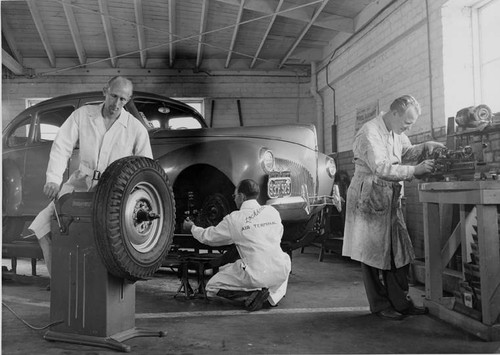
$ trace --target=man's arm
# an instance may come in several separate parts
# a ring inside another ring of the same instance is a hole
[[[194,238],[200,242],[207,245],[212,246],[222,246],[226,245],[233,244],[233,240],[231,237],[229,216],[225,216],[223,220],[216,226],[212,226],[207,228],[202,228],[197,226],[191,221],[184,224],[185,225],[191,225],[191,232]]]
[[[395,181],[410,180],[414,177],[415,168],[414,166],[398,164],[393,164],[387,153],[387,142],[384,142],[381,135],[377,132],[365,131],[355,138],[354,149],[355,156],[358,155],[369,167],[372,172],[377,176],[385,180]]]
[[[145,127],[140,124],[139,123],[138,133],[136,139],[134,150],[134,155],[147,157],[153,159],[152,148],[151,149],[149,134]]]
[[[76,117],[76,110],[64,123],[59,130],[52,145],[46,173],[46,184],[44,188],[44,193],[52,200],[58,192],[63,179],[63,174],[67,167],[67,163],[78,140],[79,132],[79,126]]]

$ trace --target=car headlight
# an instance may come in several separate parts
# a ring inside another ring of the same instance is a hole
[[[336,171],[336,165],[334,159],[330,158],[331,157],[326,157],[326,169],[328,174],[330,178],[334,178]]]
[[[263,172],[269,173],[274,170],[275,162],[274,156],[271,150],[265,148],[261,150],[261,155],[260,157],[262,169],[265,171]]]

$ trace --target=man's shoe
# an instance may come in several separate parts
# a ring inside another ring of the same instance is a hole
[[[247,299],[245,302],[245,308],[249,311],[255,311],[260,310],[263,306],[264,302],[266,301],[269,296],[269,290],[266,288],[262,288],[262,289],[258,291],[254,291]]]
[[[218,296],[229,299],[234,299],[239,298],[246,297],[250,296],[253,293],[248,291],[232,290],[221,289],[217,292],[217,296]]]
[[[417,306],[416,305],[412,303],[410,307],[408,309],[401,311],[402,314],[407,315],[423,315],[428,314],[429,311],[427,307],[423,307]]]
[[[401,320],[405,318],[405,315],[402,314],[390,308],[377,312],[376,311],[376,315],[381,318],[392,320]]]

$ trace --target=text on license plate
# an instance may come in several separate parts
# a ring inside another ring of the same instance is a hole
[[[268,194],[269,198],[277,198],[286,197],[291,195],[291,178],[285,176],[283,177],[269,177],[268,186]]]

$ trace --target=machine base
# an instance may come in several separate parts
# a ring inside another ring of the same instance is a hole
[[[57,341],[77,344],[103,347],[124,352],[131,352],[131,347],[122,342],[136,337],[165,337],[167,332],[161,331],[156,331],[135,327],[108,337],[99,337],[80,334],[66,333],[54,331],[47,331],[43,338],[49,341]]]

